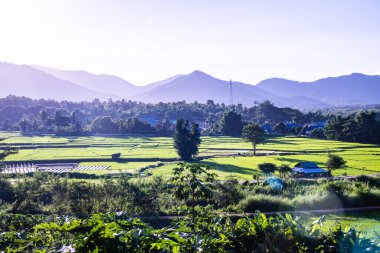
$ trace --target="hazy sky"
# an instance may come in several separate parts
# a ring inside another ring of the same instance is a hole
[[[144,1],[108,0],[0,0],[0,61],[40,65],[49,67],[73,70],[80,69],[95,73],[105,73],[118,75],[138,85],[145,84],[180,73],[186,74],[196,69],[204,71],[219,78],[236,80],[254,84],[263,79],[273,77],[281,77],[298,80],[314,80],[322,77],[361,72],[369,74],[380,74],[380,0],[358,0],[279,1],[264,0],[260,1],[188,0],[165,1],[161,0]]]

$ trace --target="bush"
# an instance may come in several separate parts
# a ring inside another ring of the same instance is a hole
[[[213,199],[218,207],[227,207],[231,205],[235,205],[236,204],[244,198],[244,193],[242,192],[242,188],[237,179],[231,178],[229,178],[229,179],[223,182],[218,183],[217,186]]]
[[[358,176],[356,179],[357,182],[362,182],[367,184],[372,187],[380,187],[380,177],[371,176],[365,175],[360,175],[362,176]]]
[[[258,194],[259,195],[253,195],[248,197],[244,199],[238,203],[237,207],[239,210],[243,210],[245,212],[253,212],[257,210],[264,212],[279,211],[288,211],[293,210],[293,208],[289,199],[287,198],[281,198],[274,196]]]
[[[320,192],[315,192],[314,194],[300,195],[296,196],[291,202],[292,207],[293,206],[295,210],[313,210],[334,209],[338,209],[343,207],[343,204],[341,199],[334,193],[330,191],[322,191]]]
[[[265,174],[269,174],[274,173],[277,168],[275,164],[271,163],[261,163],[263,164],[258,164],[258,169],[264,173]]]
[[[13,191],[12,186],[10,182],[2,179],[0,179],[0,205],[3,201],[5,202],[9,202],[13,201],[14,192]]]

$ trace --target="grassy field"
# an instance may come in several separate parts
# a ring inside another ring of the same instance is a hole
[[[222,178],[232,175],[244,179],[251,179],[253,174],[258,173],[257,164],[265,162],[293,165],[300,161],[312,161],[323,167],[329,152],[342,156],[347,162],[347,169],[333,171],[334,176],[345,174],[349,175],[370,174],[380,173],[380,146],[372,145],[293,137],[278,137],[268,139],[266,144],[258,145],[258,152],[267,155],[254,157],[250,156],[238,156],[243,153],[252,153],[251,145],[239,138],[225,137],[203,137],[200,149],[199,156],[212,157],[201,161],[217,169],[217,174]],[[36,136],[32,137],[20,136],[16,133],[9,134],[1,133],[0,137],[7,137],[0,145],[20,147],[19,153],[6,158],[7,161],[32,162],[36,160],[49,160],[76,159],[80,160],[95,159],[90,163],[83,163],[79,165],[109,165],[113,171],[134,171],[145,166],[155,164],[155,162],[143,160],[149,158],[159,160],[165,158],[177,159],[177,155],[173,147],[171,138],[158,137],[152,138],[112,137],[83,137],[73,138],[46,136]],[[98,159],[110,159],[112,153],[120,153],[122,158],[140,159],[137,161],[124,163],[96,161]],[[154,174],[167,176],[175,165],[171,162],[161,167],[149,170]]]
[[[330,229],[336,225],[341,225],[343,228],[347,226],[352,227],[363,233],[364,236],[368,238],[377,237],[376,233],[380,233],[380,211],[367,211],[363,212],[352,213],[340,214],[327,214],[323,223],[322,229],[327,232]],[[310,214],[306,213],[299,216],[303,224],[307,226],[320,217],[320,215]]]

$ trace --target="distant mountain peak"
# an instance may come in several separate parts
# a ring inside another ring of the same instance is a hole
[[[204,72],[199,70],[196,70],[187,75],[190,76],[196,76],[203,77],[201,76],[208,77],[212,77],[212,76]]]
[[[350,74],[353,75],[359,75],[364,76],[364,74],[358,72],[354,72]]]

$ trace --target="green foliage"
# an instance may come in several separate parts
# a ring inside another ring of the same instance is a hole
[[[380,177],[377,177],[365,175],[361,175],[356,178],[356,181],[360,182],[364,182],[365,183],[369,186],[371,187],[375,187],[380,188]]]
[[[279,122],[281,123],[276,124],[273,129],[274,132],[283,134],[285,135],[288,131],[287,127],[283,122]]]
[[[254,151],[254,155],[256,155],[256,148],[257,144],[260,144],[265,142],[265,131],[256,123],[251,123],[244,126],[242,134],[243,139],[247,141],[252,143]]]
[[[102,117],[98,117],[94,119],[91,125],[91,132],[96,133],[117,133],[118,131],[118,125],[114,122],[110,116],[104,116]]]
[[[176,128],[173,139],[174,141],[174,147],[182,160],[187,161],[191,160],[198,152],[198,147],[201,143],[199,126],[195,123],[191,123],[191,127],[189,121],[183,119],[179,119],[176,124]]]
[[[212,198],[214,185],[212,184],[214,181],[216,176],[214,173],[210,172],[211,168],[207,166],[194,163],[195,164],[185,163],[179,163],[177,167],[173,169],[173,176],[170,181],[174,186],[173,192],[175,197],[179,200],[190,200],[191,209],[190,214],[194,222],[196,200],[203,199],[208,200]]]
[[[123,174],[120,178],[108,178],[98,179],[95,183],[88,181],[71,180],[67,178],[46,173],[36,174],[31,177],[20,177],[12,179],[0,179],[0,212],[9,212],[27,214],[40,214],[71,215],[79,217],[86,217],[97,212],[114,212],[123,210],[131,216],[147,216],[154,217],[163,213],[171,215],[178,213],[182,205],[194,206],[199,205],[203,206],[210,205],[220,210],[230,210],[239,211],[238,204],[245,199],[251,196],[260,195],[280,200],[291,199],[290,205],[297,210],[327,209],[372,206],[380,205],[380,190],[377,177],[360,177],[354,181],[339,180],[335,181],[321,180],[310,182],[299,182],[293,179],[284,179],[284,187],[281,191],[273,189],[267,185],[259,183],[243,183],[233,178],[223,181],[214,181],[215,172],[197,164],[176,165],[177,174],[172,178],[176,182],[169,182],[159,177],[136,179]],[[265,197],[259,200],[265,202]]]
[[[243,200],[239,202],[238,206],[237,204],[237,209],[246,212],[253,212],[257,210],[259,210],[265,212],[271,212],[275,210],[278,211],[289,211],[293,210],[293,207],[292,207],[289,199],[285,198],[278,198],[278,196],[273,196],[261,194],[256,194],[247,197]]]
[[[241,136],[243,126],[242,117],[242,116],[234,111],[229,111],[225,113],[224,113],[222,118],[221,121],[221,131],[224,135],[233,136]]]
[[[310,137],[320,139],[326,139],[326,137],[325,132],[323,128],[316,128],[312,130],[309,135]]]
[[[18,149],[14,147],[9,147],[8,145],[4,147],[3,150],[0,151],[0,172],[1,172],[3,165],[1,162],[7,157],[10,155],[18,153]],[[0,138],[0,142],[2,142],[4,139],[5,138]],[[0,198],[1,200],[1,196]]]
[[[327,233],[323,231],[323,216],[306,228],[289,214],[269,217],[257,211],[252,218],[245,217],[233,222],[229,219],[218,216],[206,209],[198,208],[194,227],[190,228],[186,218],[182,218],[170,227],[159,229],[154,229],[138,219],[132,219],[122,214],[98,214],[85,219],[66,219],[62,221],[41,222],[37,219],[23,223],[17,227],[8,227],[6,231],[0,234],[0,250],[7,252],[126,252],[143,253],[141,252],[165,253],[169,252],[182,253],[191,252],[195,253],[208,252],[212,253],[227,252],[236,252],[240,253],[257,252],[345,252],[349,253],[360,252],[376,252],[380,249],[378,242],[365,239],[357,230],[350,228],[334,227]],[[12,224],[21,218],[16,216],[14,220],[7,220]],[[32,228],[30,222],[36,222]]]
[[[117,128],[112,127],[101,129],[107,133],[126,133],[130,134],[153,133],[162,136],[170,136],[172,127],[171,122],[179,118],[184,118],[190,121],[206,123],[205,133],[212,134],[220,134],[221,127],[219,123],[226,113],[234,111],[241,116],[240,123],[236,125],[230,125],[232,130],[231,134],[240,136],[242,126],[241,119],[245,121],[254,121],[261,124],[268,123],[272,126],[279,122],[295,122],[300,124],[324,121],[330,116],[324,116],[320,111],[304,113],[296,109],[275,107],[269,100],[257,103],[252,107],[246,107],[240,104],[227,106],[210,100],[204,104],[196,102],[187,104],[185,101],[153,104],[124,100],[102,102],[96,99],[91,102],[76,103],[65,101],[60,102],[40,99],[36,100],[23,97],[9,96],[0,100],[0,117],[3,123],[0,127],[5,131],[10,130],[17,131],[21,129],[24,133],[48,133],[64,135],[74,135],[78,136],[92,134],[91,127],[96,118],[111,116],[111,120],[116,124]],[[136,118],[139,122],[127,124],[128,119]],[[158,123],[153,127],[145,121]]]
[[[329,139],[347,141],[355,142],[366,143],[380,144],[380,122],[377,121],[375,112],[360,111],[354,116],[346,116],[348,117],[337,116],[331,119],[325,127],[325,134]]]
[[[259,170],[266,175],[273,173],[276,171],[277,167],[275,164],[271,163],[261,163],[263,164],[259,164],[258,167]]]
[[[276,191],[262,184],[242,184],[232,178],[224,182],[215,182],[215,175],[208,166],[198,164],[180,163],[173,171],[173,176],[169,184],[160,178],[153,178],[148,181],[136,180],[124,175],[117,179],[103,179],[97,184],[82,182],[70,182],[66,179],[46,174],[37,174],[32,178],[20,178],[8,186],[13,193],[12,200],[14,211],[28,213],[39,213],[36,215],[0,214],[0,251],[9,252],[130,252],[181,252],[185,253],[218,252],[346,252],[376,252],[380,250],[379,242],[366,239],[356,229],[330,226],[328,230],[324,228],[324,217],[305,227],[290,215],[267,216],[258,212],[250,218],[246,217],[233,221],[216,213],[214,208],[233,207],[239,211],[252,212],[258,210],[273,212],[280,211],[339,208],[343,207],[377,205],[380,201],[380,188],[370,187],[364,179],[356,181],[334,181],[298,182],[294,180],[285,180],[285,188],[281,191]],[[190,203],[183,209],[186,215],[180,216],[167,227],[155,229],[133,216],[147,216],[152,219],[159,210],[159,201],[163,194],[170,194],[180,203]],[[60,214],[52,216],[41,215],[42,212]],[[199,205],[199,200],[204,200],[207,207]],[[81,216],[80,220],[72,216]]]
[[[280,174],[280,176],[284,178],[285,176],[286,178],[286,175],[291,173],[292,172],[292,168],[289,165],[283,164],[281,165],[276,168]]]
[[[215,203],[217,207],[229,207],[235,205],[244,198],[244,190],[237,179],[232,177],[230,177],[226,179],[228,180],[222,181],[217,181],[216,187],[213,200]]]
[[[120,124],[120,131],[121,133],[125,133],[132,134],[130,133],[137,134],[154,134],[156,133],[154,128],[147,122],[144,122],[135,117],[130,117],[126,119],[121,121]]]
[[[326,162],[326,167],[327,167],[329,171],[338,169],[343,168],[345,167],[346,161],[341,157],[337,155],[333,154],[329,154],[328,156],[328,160]]]

